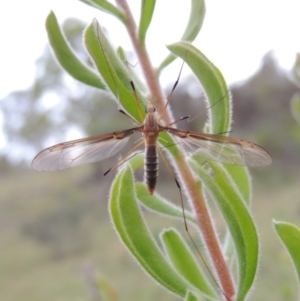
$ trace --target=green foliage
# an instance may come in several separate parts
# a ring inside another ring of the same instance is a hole
[[[46,20],[46,27],[48,34],[49,41],[52,48],[58,61],[61,65],[71,76],[80,81],[86,84],[102,89],[105,87],[96,73],[82,62],[76,55],[72,50],[69,45],[59,27],[56,17],[51,11]]]
[[[205,7],[205,1],[203,0],[192,0],[191,3],[191,7],[189,19],[188,23],[182,36],[179,40],[192,42],[196,38],[200,31],[204,20],[205,12],[206,8]],[[167,66],[174,61],[176,57],[173,55],[168,55],[163,61],[160,65],[158,69],[158,73],[159,73]]]
[[[112,5],[109,1],[103,0],[79,0],[86,4],[103,11],[115,16],[117,18],[122,22],[125,22],[126,18],[126,17],[122,10],[118,9],[116,6]]]
[[[176,217],[182,219],[182,208],[171,203],[157,194],[152,195],[154,196],[149,195],[148,188],[147,190],[146,184],[137,182],[135,185],[136,193],[139,200],[145,207],[158,213],[164,214],[172,217]],[[195,223],[195,218],[194,220],[192,213],[187,210],[185,211],[186,219],[188,220]]]
[[[150,25],[154,10],[155,6],[156,0],[144,0],[142,1],[141,12],[140,23],[138,29],[139,27],[138,36],[139,41],[141,44],[145,44],[145,40],[147,31],[149,26]]]
[[[116,177],[111,189],[110,204],[110,211],[114,225],[119,235],[130,251],[135,257],[144,269],[159,283],[171,291],[183,297],[190,288],[190,285],[183,280],[166,260],[147,227],[140,211],[137,201],[134,189],[134,184],[133,175],[130,168],[126,167]]]
[[[129,114],[133,116],[137,120],[141,119],[140,118],[138,110],[134,96],[132,92],[132,88],[128,79],[128,72],[116,53],[109,44],[98,23],[94,18],[94,22],[87,27],[84,36],[84,40],[86,47],[94,62],[109,88]],[[138,94],[139,101],[143,99],[139,92]]]
[[[298,285],[300,285],[300,259],[299,255],[300,243],[300,229],[295,226],[295,225],[288,223],[284,222],[274,221],[273,224],[276,231],[282,242],[288,251],[291,257],[293,265],[295,269],[298,279]]]
[[[140,156],[134,156],[117,174],[111,188],[110,197],[110,212],[114,226],[120,238],[145,271],[162,286],[186,300],[219,300],[222,293],[226,295],[228,288],[222,286],[222,273],[214,277],[218,283],[211,283],[206,279],[207,271],[199,265],[193,252],[180,234],[175,229],[161,230],[161,240],[160,245],[148,226],[140,207],[140,203],[156,212],[175,217],[183,216],[180,209],[158,195],[149,196],[144,185],[139,183],[135,184],[133,170],[140,165]],[[243,167],[230,167],[210,162],[207,166],[182,152],[169,135],[162,133],[160,143],[169,154],[171,165],[175,165],[180,175],[180,162],[184,162],[182,157],[189,157],[185,164],[188,171],[196,177],[188,184],[186,176],[181,176],[182,191],[186,191],[187,184],[200,194],[194,198],[206,198],[206,202],[214,200],[226,222],[232,242],[236,251],[230,253],[229,261],[235,261],[238,267],[238,279],[234,278],[232,287],[237,287],[236,300],[245,300],[255,278],[258,262],[258,237],[252,217],[249,212],[250,192],[250,182],[247,170]],[[125,54],[121,51],[123,61],[106,38],[99,23],[95,19],[84,31],[84,44],[103,82],[96,73],[79,60],[68,45],[58,26],[55,16],[52,11],[46,20],[50,43],[62,67],[76,79],[92,86],[102,89],[107,86],[125,111],[138,123],[142,123],[145,113],[139,107],[144,108],[147,101],[144,91],[137,84],[135,98],[124,61]],[[160,71],[172,62],[176,56],[181,57],[191,69],[203,87],[210,107],[209,116],[205,131],[212,133],[224,134],[230,130],[231,120],[231,101],[227,86],[221,73],[202,53],[188,42],[181,41],[168,46],[172,54],[162,62],[158,70]],[[155,1],[145,0],[142,4],[140,23],[133,38],[143,66],[146,60],[142,53],[146,50],[145,39],[154,11]],[[193,41],[200,31],[205,13],[204,1],[192,0],[189,22],[181,40]],[[129,13],[125,14],[119,0],[120,9],[105,1],[85,0],[83,2],[111,13],[121,20],[128,31],[132,30]],[[198,228],[195,217],[195,209],[186,210],[186,220]],[[207,253],[207,263],[211,274],[218,273],[212,267],[220,263],[211,264],[212,257]],[[205,235],[201,241],[211,253],[215,251],[208,248],[209,242]],[[152,95],[155,106],[159,101],[157,95]],[[154,76],[154,70],[146,70]],[[233,296],[225,296],[229,301]]]
[[[179,233],[173,229],[169,229],[162,232],[161,238],[166,253],[170,261],[179,274],[183,276],[186,280],[208,297],[213,299],[217,297],[215,293],[212,289],[206,277],[203,273],[191,251],[187,246]]]
[[[212,108],[209,111],[209,122],[207,131],[213,133],[224,133],[229,132],[231,120],[231,101],[229,95],[228,89],[223,76],[219,70],[199,50],[189,43],[184,42],[180,42],[168,46],[168,49],[173,53],[182,58],[187,63],[202,85],[207,97],[208,106]]]
[[[242,195],[237,183],[234,183],[230,174],[218,163],[209,163],[212,170],[212,175],[200,166],[199,163],[195,163],[195,161],[191,161],[191,165],[213,198],[217,203],[228,225],[235,247],[237,254],[239,266],[239,287],[237,296],[237,300],[244,300],[253,283],[257,268],[258,260],[258,238],[254,222],[242,197]],[[241,169],[242,174],[243,172],[243,167],[236,167]]]

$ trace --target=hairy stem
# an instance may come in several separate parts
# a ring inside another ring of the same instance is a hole
[[[137,54],[148,86],[150,91],[153,98],[153,101],[158,112],[162,112],[165,104],[165,99],[162,92],[157,80],[156,76],[149,57],[145,47],[139,44],[137,38],[137,34],[136,25],[130,9],[126,0],[116,0],[119,6],[125,11],[126,19],[126,27],[130,37],[135,50]],[[171,123],[172,117],[168,110],[163,118],[166,124]]]
[[[225,294],[228,300],[231,300],[234,295],[234,288],[230,273],[225,260],[221,251],[220,246],[213,227],[212,221],[210,217],[206,202],[205,202],[201,188],[198,186],[191,170],[184,160],[184,156],[178,156],[175,162],[175,166],[181,178],[182,184],[186,187],[185,191],[188,195],[192,202],[203,237],[220,282],[223,293]],[[162,112],[165,105],[165,100],[145,47],[138,43],[136,25],[128,4],[126,0],[115,0],[124,11],[127,19],[126,22],[126,27],[142,67],[143,72],[149,89],[158,112]],[[166,110],[163,118],[166,124],[170,124],[173,119],[170,110]]]

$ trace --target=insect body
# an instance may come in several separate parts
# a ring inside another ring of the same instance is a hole
[[[155,116],[155,108],[149,103],[146,110],[147,115],[142,125],[130,129],[71,141],[58,144],[45,149],[36,155],[32,162],[32,167],[37,170],[44,171],[50,171],[66,169],[84,164],[103,160],[117,154],[120,150],[127,142],[132,134],[139,132],[143,134],[145,146],[144,177],[150,194],[154,193],[157,181],[158,173],[158,155],[157,151],[158,147],[157,142],[160,132],[168,132],[178,140],[191,152],[197,156],[200,156],[209,161],[217,161],[232,164],[250,166],[264,166],[270,164],[272,161],[271,157],[266,150],[255,144],[247,141],[225,136],[181,130],[168,126],[161,126]],[[134,150],[143,143],[140,143],[133,148]],[[129,155],[122,158],[124,161]]]
[[[142,126],[142,131],[145,143],[145,154],[144,171],[144,175],[148,190],[151,196],[154,192],[157,181],[158,173],[158,162],[157,145],[157,141],[160,130],[161,132],[160,126],[156,119],[154,115],[156,109],[149,104],[148,103],[147,110],[147,115],[144,122]]]

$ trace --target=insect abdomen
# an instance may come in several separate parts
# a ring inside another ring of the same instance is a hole
[[[148,187],[148,190],[151,195],[153,194],[156,186],[158,175],[158,159],[157,150],[155,145],[149,145],[151,146],[146,146],[145,152],[144,173],[145,180]]]

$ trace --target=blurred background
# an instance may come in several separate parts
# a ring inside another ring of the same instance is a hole
[[[117,238],[109,221],[107,201],[113,173],[104,178],[102,174],[113,164],[113,160],[55,173],[38,173],[30,169],[31,160],[38,151],[57,142],[132,127],[132,122],[118,112],[116,104],[109,93],[99,91],[75,81],[58,66],[47,43],[44,22],[50,8],[55,12],[70,43],[80,58],[90,63],[82,44],[82,31],[95,15],[106,29],[113,43],[124,46],[132,63],[136,61],[127,39],[120,41],[118,21],[79,2],[69,0],[62,5],[60,1],[35,1],[17,2],[19,8],[0,3],[0,33],[2,39],[0,69],[0,119],[1,123],[0,180],[0,299],[12,301],[23,300],[102,300],[95,291],[94,277],[102,277],[112,284],[120,300],[152,300],[156,298],[167,300],[177,299],[159,287],[142,272]],[[298,1],[242,1],[208,1],[206,17],[202,31],[194,44],[221,70],[230,87],[233,100],[233,122],[231,136],[255,142],[268,150],[274,159],[271,167],[252,170],[253,198],[252,210],[261,240],[260,273],[251,300],[297,300],[297,286],[293,269],[288,255],[272,228],[272,219],[292,222],[300,226],[299,172],[300,124],[293,118],[290,101],[300,93],[300,85],[295,65],[300,47],[299,38],[300,26],[297,18],[300,8]],[[155,66],[167,55],[164,45],[176,41],[180,37],[183,26],[177,29],[178,17],[186,25],[189,8],[183,0],[167,8],[157,0],[157,13],[149,33],[149,50]],[[175,117],[186,116],[200,110],[203,96],[200,85],[185,66],[184,73],[172,100],[172,107]],[[178,201],[178,195],[171,177],[162,164],[158,192]],[[167,220],[150,213],[145,213],[154,232],[158,234],[161,227],[182,226],[182,221]],[[166,95],[171,89],[182,62],[177,62],[161,77]],[[206,113],[189,125],[189,129],[201,130]],[[134,13],[138,17],[140,7],[134,6]],[[135,290],[138,278],[140,291]],[[162,21],[166,28],[159,28]]]

